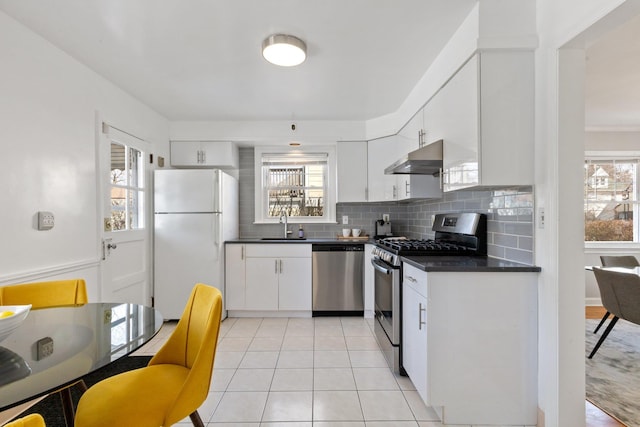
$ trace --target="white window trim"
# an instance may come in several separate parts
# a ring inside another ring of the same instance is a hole
[[[613,160],[636,159],[640,158],[640,151],[625,151],[595,150],[593,151],[585,151],[585,160],[590,160],[594,161],[601,160]],[[628,250],[635,249],[640,249],[640,241],[630,242],[625,242],[607,241],[599,242],[585,241],[585,249],[601,250],[604,249],[624,249]],[[640,189],[635,190],[640,193]],[[639,231],[634,230],[634,234]]]
[[[325,223],[336,224],[337,172],[336,151],[335,146],[312,146],[298,147],[294,149],[280,146],[260,146],[254,148],[254,170],[255,188],[254,195],[255,201],[254,224],[272,224],[280,222],[277,218],[267,218],[264,213],[262,161],[263,154],[288,152],[295,153],[316,153],[320,152],[327,153],[327,192],[325,202],[325,208],[326,216],[322,218],[316,219],[312,217],[300,218],[296,217],[293,221],[297,224]]]

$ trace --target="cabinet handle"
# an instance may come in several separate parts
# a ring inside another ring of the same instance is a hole
[[[197,163],[201,163],[201,152],[199,149],[197,152]]]
[[[241,248],[241,260],[244,260],[245,258],[245,248],[243,245]]]
[[[393,185],[392,197],[393,199],[397,199],[397,189],[396,185]]]
[[[275,260],[275,272],[277,275],[278,271],[278,260]]]
[[[417,283],[417,280],[411,276],[407,276],[409,275],[405,276],[407,280],[413,282],[413,283]]]
[[[439,169],[439,189],[442,190],[443,188],[443,169],[441,166]]]
[[[422,330],[422,325],[424,325],[427,323],[422,321],[422,312],[426,312],[426,307],[423,308],[422,303],[419,303],[419,314],[418,318],[419,322],[419,330]]]
[[[407,180],[405,183],[405,196],[409,196],[410,194],[410,184]]]
[[[206,151],[203,150],[201,151],[202,155],[202,163],[206,163]]]
[[[282,275],[283,269],[283,264],[282,260],[279,261],[280,267],[280,272]]]

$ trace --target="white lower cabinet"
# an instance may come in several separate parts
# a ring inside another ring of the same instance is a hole
[[[403,267],[403,365],[423,400],[441,414],[443,424],[459,425],[534,426],[537,421],[537,274],[528,272],[425,272],[404,262]]]
[[[245,290],[246,282],[245,255],[246,245],[242,244],[227,244],[225,247],[225,305],[227,310],[242,310],[245,306],[246,288]]]
[[[311,244],[226,244],[227,310],[266,311],[312,311],[312,287]]]
[[[418,277],[422,278],[425,274],[419,276],[405,267],[403,275],[403,328],[402,332],[403,352],[403,365],[419,394],[426,403],[430,404],[427,382],[428,375],[427,332],[427,306],[426,287],[426,276],[424,283],[418,284]]]

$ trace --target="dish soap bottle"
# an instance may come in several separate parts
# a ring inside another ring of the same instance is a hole
[[[302,226],[300,223],[299,227],[298,236],[300,238],[304,238],[304,231]]]

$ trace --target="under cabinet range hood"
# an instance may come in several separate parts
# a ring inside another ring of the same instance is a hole
[[[439,174],[443,164],[443,140],[439,140],[422,147],[409,153],[392,164],[384,170],[384,174],[408,174],[435,175]]]

